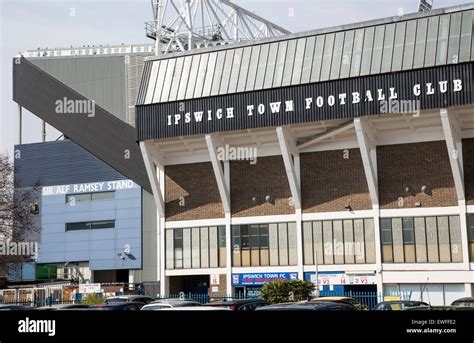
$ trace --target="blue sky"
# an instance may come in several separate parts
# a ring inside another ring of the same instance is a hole
[[[80,1],[64,0],[0,0],[0,152],[12,152],[13,145],[17,140],[17,105],[12,101],[11,72],[11,58],[20,52],[31,49],[51,47],[63,47],[106,44],[133,44],[149,42],[144,33],[144,22],[152,19],[150,0],[84,0]],[[298,32],[397,15],[401,11],[408,13],[416,11],[418,0],[248,0],[233,0],[239,5],[294,32]],[[24,116],[23,143],[40,142],[40,121],[34,116],[28,113]],[[434,7],[438,8],[473,2],[465,0],[434,0]],[[56,139],[57,133],[53,128],[48,128],[48,140]]]

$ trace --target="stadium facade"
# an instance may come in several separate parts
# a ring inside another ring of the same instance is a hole
[[[143,245],[143,255],[155,262],[155,281],[160,280],[161,294],[186,292],[218,294],[255,293],[265,281],[277,279],[313,279],[324,293],[344,291],[388,292],[402,291],[437,305],[474,293],[474,8],[472,4],[260,40],[142,58],[140,68],[141,81],[132,98],[136,105],[127,120],[117,115],[123,107],[112,100],[109,107],[98,100],[94,116],[55,113],[54,102],[59,99],[93,100],[97,93],[78,90],[74,79],[62,79],[47,69],[56,68],[57,59],[49,58],[50,67],[40,66],[40,58],[19,58],[14,61],[14,101],[63,132],[67,137],[137,184],[153,201],[156,224],[148,237],[157,244]],[[108,94],[123,101],[127,92]],[[86,57],[67,57],[75,61]]]

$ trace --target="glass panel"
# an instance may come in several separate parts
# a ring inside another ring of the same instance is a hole
[[[246,84],[250,61],[251,54],[252,50],[252,47],[245,47],[243,51],[242,61],[241,63],[239,75],[238,79],[237,92],[240,92],[245,91]]]
[[[305,47],[307,38],[297,39],[297,45],[296,50],[295,59],[291,81],[292,85],[296,84],[300,84],[300,83],[302,72],[304,57]]]
[[[210,256],[209,265],[211,268],[218,267],[218,238],[217,227],[210,227],[209,230],[209,254]]]
[[[188,269],[192,267],[191,260],[191,229],[183,229],[183,268]]]
[[[435,65],[438,34],[439,16],[430,17],[428,23],[428,29],[426,46],[425,61],[424,67],[430,67]]]
[[[361,62],[362,52],[364,36],[364,29],[358,29],[355,33],[355,37],[354,41],[352,57],[351,63],[351,67],[350,76],[353,77],[359,76],[360,72],[360,68]]]
[[[323,238],[324,246],[323,244],[324,260],[324,264],[334,264],[333,257],[333,243],[332,226],[332,222],[330,221],[323,221]],[[319,262],[319,257],[318,259],[318,264]]]
[[[381,240],[382,244],[391,244],[392,242],[392,223],[390,218],[382,218],[380,219],[381,231]]]
[[[445,216],[437,218],[438,222],[438,230],[439,246],[440,262],[451,262],[450,252],[451,250],[450,246],[449,227],[448,217]]]
[[[172,82],[175,70],[176,59],[170,59],[168,63],[168,65],[164,80],[162,93],[161,95],[160,102],[167,102],[168,100]]]
[[[202,54],[196,81],[196,83],[194,91],[194,98],[198,98],[202,96],[202,95],[207,68],[209,58],[209,54]]]
[[[322,62],[324,45],[326,35],[320,35],[316,37],[316,42],[314,52],[313,59],[310,82],[318,82],[320,78],[321,66]]]
[[[370,27],[365,30],[365,34],[363,47],[363,51],[361,65],[360,75],[368,75],[370,72],[372,54],[373,46],[374,39],[375,29],[374,27]]]
[[[375,263],[375,240],[374,223],[373,219],[365,219],[364,221],[365,239],[366,261],[366,263]]]
[[[426,241],[425,230],[425,221],[423,217],[419,218],[415,218],[414,220],[415,230],[415,236],[416,258],[416,262],[419,263],[426,263],[427,261]]]
[[[88,230],[92,228],[91,227],[90,222],[79,222],[75,223],[66,223],[66,231],[84,230]]]
[[[101,200],[107,200],[114,199],[115,197],[115,192],[100,192],[98,193],[93,193],[90,195],[92,201]],[[81,201],[79,200],[75,199],[77,200],[75,201]]]
[[[260,51],[261,46],[253,46],[252,49],[250,62],[247,80],[245,90],[248,91],[253,90],[254,88],[255,81],[256,77]]]
[[[467,11],[462,14],[461,34],[460,43],[459,62],[466,62],[470,60],[471,40],[474,39],[473,30],[473,15],[474,11]]]
[[[194,55],[192,59],[191,68],[189,78],[185,95],[185,99],[189,99],[193,97],[194,93],[194,90],[198,73],[199,70],[200,60],[201,55]]]
[[[227,260],[226,253],[226,227],[224,226],[220,226],[218,227],[219,241],[219,267],[225,267],[226,265],[226,258]]]
[[[349,77],[351,61],[355,31],[353,30],[345,32],[345,36],[344,43],[342,60],[340,74],[340,78],[345,78]]]
[[[355,248],[353,230],[353,221],[351,220],[344,220],[343,224],[344,226],[344,230],[343,235],[344,233],[345,254],[344,259],[345,257],[345,263],[347,264],[351,264],[355,263],[354,259],[355,253]]]
[[[289,265],[290,265],[294,266],[298,264],[297,241],[297,236],[296,223],[288,223],[288,239],[289,261]]]
[[[174,247],[173,242],[174,244],[173,230],[166,230],[166,269],[174,269],[174,261],[173,263],[174,257]]]
[[[200,268],[200,233],[199,228],[192,228],[192,234],[191,238],[192,244],[192,268]]]
[[[394,47],[392,62],[392,66],[391,70],[394,71],[400,71],[402,67],[403,56],[405,36],[406,26],[406,22],[401,22],[396,24],[395,40]]]
[[[384,48],[383,49],[381,73],[389,72],[391,71],[391,67],[393,52],[394,39],[395,29],[395,24],[390,24],[385,26]]]
[[[355,263],[365,263],[365,251],[364,240],[365,242],[364,235],[364,220],[362,219],[358,219],[354,220],[354,230],[355,252]]]
[[[191,68],[193,57],[194,56],[188,56],[184,58],[184,62],[181,79],[179,84],[179,88],[178,93],[176,100],[182,100],[185,98],[188,81],[191,72]]]
[[[314,50],[316,38],[317,37],[314,36],[306,38],[306,43],[303,62],[301,75],[301,79],[300,83],[308,83],[310,82],[311,72]]]
[[[344,248],[343,229],[342,220],[336,220],[334,221],[333,222],[333,230],[334,236],[333,240],[335,245],[334,250],[334,258],[335,264],[344,264]]]
[[[449,32],[450,18],[450,14],[446,15],[440,16],[439,28],[438,37],[436,57],[436,65],[441,65],[446,64],[447,60],[447,54],[448,40]]]
[[[381,68],[382,54],[383,50],[384,36],[385,26],[377,26],[375,30],[375,34],[373,50],[372,57],[371,70],[371,74],[380,73]]]
[[[234,57],[232,65],[232,70],[230,75],[229,86],[227,92],[228,93],[233,93],[236,91],[237,87],[240,68],[242,61],[242,59],[243,49],[236,49],[234,53]]]
[[[288,243],[287,224],[285,223],[281,223],[279,224],[278,225],[278,235],[279,261],[279,265],[287,265],[289,264],[288,257]]]
[[[207,227],[203,227],[201,228],[200,229],[200,235],[201,253],[200,251],[201,259],[201,268],[208,268],[209,266],[209,231]]]
[[[217,53],[217,57],[212,84],[210,96],[211,94],[211,96],[219,94],[220,87],[224,66],[226,51],[221,51]]]
[[[341,63],[343,48],[344,39],[345,33],[341,32],[336,34],[333,54],[332,58],[332,62],[330,75],[330,79],[337,79],[339,78]]]
[[[451,15],[451,19],[449,35],[448,51],[447,64],[459,63],[459,55],[461,27],[461,23],[462,13],[455,13]]]
[[[428,262],[439,262],[438,247],[437,228],[436,217],[426,217],[426,222],[425,220],[426,226],[427,244],[428,250]]]
[[[322,226],[322,222],[320,221],[316,221],[318,222],[313,222],[313,245],[315,248],[316,258],[316,262],[318,265],[321,264],[325,264],[324,257],[323,241]]]
[[[260,51],[258,63],[257,73],[256,75],[254,88],[255,90],[262,89],[265,77],[265,69],[266,69],[269,50],[270,44],[266,44],[261,46]]]
[[[403,56],[403,70],[412,69],[413,65],[414,54],[415,42],[417,26],[417,20],[412,20],[407,23],[406,33],[405,38],[405,44]]]
[[[270,257],[270,265],[275,266],[279,265],[278,241],[278,228],[277,224],[270,224],[269,227],[269,235]]]
[[[327,36],[326,34],[326,39],[324,47],[324,51],[322,65],[321,70],[320,81],[325,81],[329,79],[330,72],[334,46],[335,36],[335,34],[328,34]]]
[[[84,194],[71,194],[66,196],[66,202],[72,206],[76,203],[79,202],[87,202],[92,200],[92,196],[91,193],[86,193]],[[101,193],[96,193],[99,194]]]
[[[313,249],[312,226],[312,222],[304,222],[303,225],[303,245],[304,263],[305,265],[309,265],[314,264],[313,259]]]
[[[235,51],[234,49],[226,51],[226,54],[222,77],[221,81],[219,94],[227,94],[228,90],[229,81],[230,81],[231,72],[233,64],[233,60]]]
[[[171,85],[168,101],[175,101],[177,97],[178,93],[179,86],[182,76],[181,76],[184,63],[184,58],[180,58],[176,60],[176,63],[175,70]]]
[[[95,221],[90,223],[90,228],[93,229],[106,229],[115,228],[115,220],[112,220],[108,221]]]
[[[461,231],[460,224],[460,220],[459,216],[450,216],[449,219],[450,234],[451,250],[452,262],[463,262],[462,251]]]
[[[285,60],[284,69],[283,73],[282,86],[287,86],[291,84],[291,80],[293,72],[293,68],[295,57],[296,50],[297,40],[291,40],[288,42],[288,46]]]
[[[152,103],[156,103],[160,102],[161,97],[161,93],[163,89],[164,79],[166,74],[168,62],[170,60],[165,60],[160,63],[160,68],[158,72],[157,79],[157,80],[154,93]]]
[[[402,219],[400,218],[392,218],[392,226],[393,246],[394,262],[397,263],[403,263],[404,261],[403,241],[402,226]]]
[[[203,87],[202,97],[206,97],[210,95],[211,91],[212,83],[215,71],[217,58],[217,53],[213,53],[209,54],[209,59]]]
[[[275,70],[273,78],[273,87],[280,87],[282,82],[283,73],[284,69],[286,54],[288,43],[288,41],[284,41],[279,43],[277,59],[276,58]]]
[[[278,50],[278,43],[271,43],[269,49],[268,60],[267,60],[264,84],[263,88],[271,88],[272,86],[275,67]]]
[[[175,269],[182,269],[183,267],[183,230],[181,229],[175,229],[174,232],[174,257]]]
[[[145,104],[151,103],[153,98],[154,90],[156,85],[157,77],[160,65],[160,61],[157,61],[153,62],[150,74],[148,86],[147,91],[145,97]]]
[[[428,18],[418,19],[416,38],[415,51],[413,68],[422,68],[424,64],[425,47],[427,38]]]
[[[410,217],[408,217],[402,219],[403,234],[403,243],[406,244],[413,244],[414,242],[414,221],[413,223],[414,218]]]

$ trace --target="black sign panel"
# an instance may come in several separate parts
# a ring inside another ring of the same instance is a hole
[[[137,106],[137,131],[139,140],[156,139],[264,127],[271,127],[290,124],[373,115],[389,115],[395,113],[415,113],[421,110],[473,104],[473,72],[474,63],[462,64],[355,78],[249,92],[172,102]]]

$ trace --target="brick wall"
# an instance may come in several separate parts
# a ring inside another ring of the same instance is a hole
[[[226,296],[226,274],[220,274],[219,277],[219,285],[216,286],[210,285],[209,293],[211,296],[219,297]],[[212,288],[216,287],[218,288],[218,292],[214,292]]]
[[[474,205],[474,138],[466,139],[462,140],[463,150],[463,155],[462,153],[463,160],[464,180],[466,199],[468,205]]]
[[[301,154],[301,187],[303,207],[303,212],[307,213],[316,212],[346,211],[345,207],[349,204],[353,210],[363,210],[372,208],[370,197],[359,149],[342,150],[315,152]]]
[[[165,199],[166,203],[166,220],[169,221],[220,218],[224,217],[223,208],[218,189],[214,173],[210,162],[200,163],[165,166],[166,179],[165,184],[166,195]]]
[[[420,202],[422,207],[457,206],[457,199],[445,141],[380,146],[377,147],[377,164],[379,187],[380,206],[387,209],[396,208],[414,208],[416,202]],[[425,195],[421,190],[422,185],[427,185],[431,191]],[[407,185],[413,188],[412,194],[408,195],[404,192]],[[399,205],[399,197],[403,197],[403,203]]]
[[[267,157],[259,157],[256,164],[252,164],[248,161],[231,161],[231,197],[232,215],[237,217],[250,216],[271,215],[294,214],[294,208],[290,200],[291,194],[284,166],[283,160],[281,156],[271,156]],[[270,203],[266,202],[265,197],[269,194],[273,195],[274,201]],[[257,203],[252,203],[252,196],[256,195],[260,198]]]

